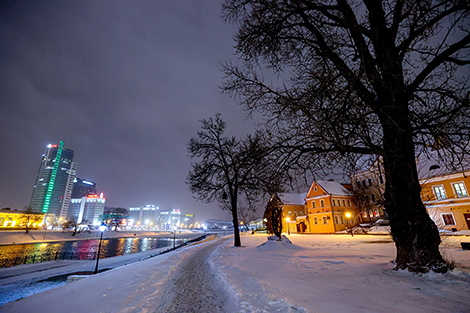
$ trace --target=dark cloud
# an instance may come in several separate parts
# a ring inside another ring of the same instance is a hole
[[[232,39],[235,30],[232,25],[225,25],[220,17],[220,2],[212,0],[146,1],[58,1],[5,1],[0,9],[0,128],[0,171],[2,175],[0,206],[20,208],[28,204],[41,155],[47,144],[64,140],[66,147],[75,150],[75,159],[78,163],[78,176],[96,181],[99,189],[107,196],[109,206],[134,206],[152,203],[164,209],[177,208],[202,218],[210,217],[227,218],[227,214],[217,209],[215,205],[206,205],[193,200],[184,182],[190,164],[187,157],[186,144],[196,133],[200,126],[199,120],[220,112],[233,132],[237,134],[252,128],[252,122],[244,120],[245,112],[217,88],[221,82],[220,62],[233,58]]]

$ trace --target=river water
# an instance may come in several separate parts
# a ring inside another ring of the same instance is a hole
[[[89,240],[84,240],[57,242],[26,244],[10,245],[0,246],[0,260],[35,256],[38,258],[45,256],[55,257],[53,256],[73,255],[72,259],[87,259],[94,258],[97,252],[99,243],[99,239],[91,239]],[[171,248],[174,244],[177,246],[187,241],[189,239],[178,239],[157,237],[133,237],[129,238],[117,238],[103,239],[102,242],[100,256],[106,258],[121,255],[129,254],[166,247]]]

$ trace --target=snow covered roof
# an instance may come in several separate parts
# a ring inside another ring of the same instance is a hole
[[[317,184],[326,192],[331,195],[337,195],[348,196],[351,194],[350,193],[344,186],[337,182],[333,181],[316,181]]]
[[[280,198],[283,204],[299,205],[303,205],[305,204],[305,200],[307,193],[299,193],[301,194],[295,193],[282,193],[284,194],[279,194],[279,198]]]

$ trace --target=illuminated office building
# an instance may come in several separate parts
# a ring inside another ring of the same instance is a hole
[[[77,168],[77,163],[73,162],[74,151],[69,149],[64,148],[64,144],[62,140],[58,145],[48,145],[44,154],[42,155],[41,162],[32,194],[30,205],[33,212],[48,214],[54,214],[57,218],[66,217],[70,201]]]
[[[160,222],[159,222],[161,230],[166,230],[171,229],[175,227],[179,228],[181,225],[181,214],[180,210],[176,209],[169,209],[171,210],[161,211],[160,214]]]
[[[78,198],[71,199],[70,207],[68,211],[67,218],[68,220],[75,219],[79,223],[88,224],[99,225],[103,222],[103,218],[105,203],[105,198],[102,193],[99,195],[90,195],[86,197]]]
[[[85,197],[97,193],[96,184],[94,182],[76,177],[74,180],[74,183],[71,197],[74,199]]]
[[[140,228],[151,228],[155,227],[158,223],[158,213],[159,207],[152,205],[146,205],[142,207],[133,207],[129,208],[129,220],[130,226]]]

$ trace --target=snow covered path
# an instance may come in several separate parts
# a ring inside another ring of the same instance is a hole
[[[157,305],[157,312],[179,313],[180,312],[203,312],[210,313],[227,312],[227,307],[232,305],[228,301],[228,296],[224,289],[220,285],[220,281],[216,280],[212,272],[211,266],[208,261],[210,256],[217,246],[221,244],[220,239],[200,247],[192,253],[185,256],[178,268],[178,271],[167,280],[161,288],[164,292],[160,300],[161,305]]]
[[[390,236],[359,235],[352,237],[348,235],[290,235],[293,244],[266,241],[266,234],[242,234],[242,247],[233,248],[233,239],[229,237],[203,242],[162,255],[110,270],[79,281],[55,288],[0,306],[0,312],[17,313],[31,312],[40,313],[136,313],[187,312],[267,313],[272,312],[295,313],[303,312],[322,313],[348,312],[355,313],[415,313],[468,312],[468,302],[470,291],[470,251],[460,249],[460,242],[470,240],[467,236],[452,236],[443,238],[442,253],[456,264],[456,270],[445,275],[432,273],[418,275],[403,271],[392,271],[395,248]],[[40,275],[29,270],[29,264],[23,268],[25,275]],[[22,272],[20,268],[7,270]]]

